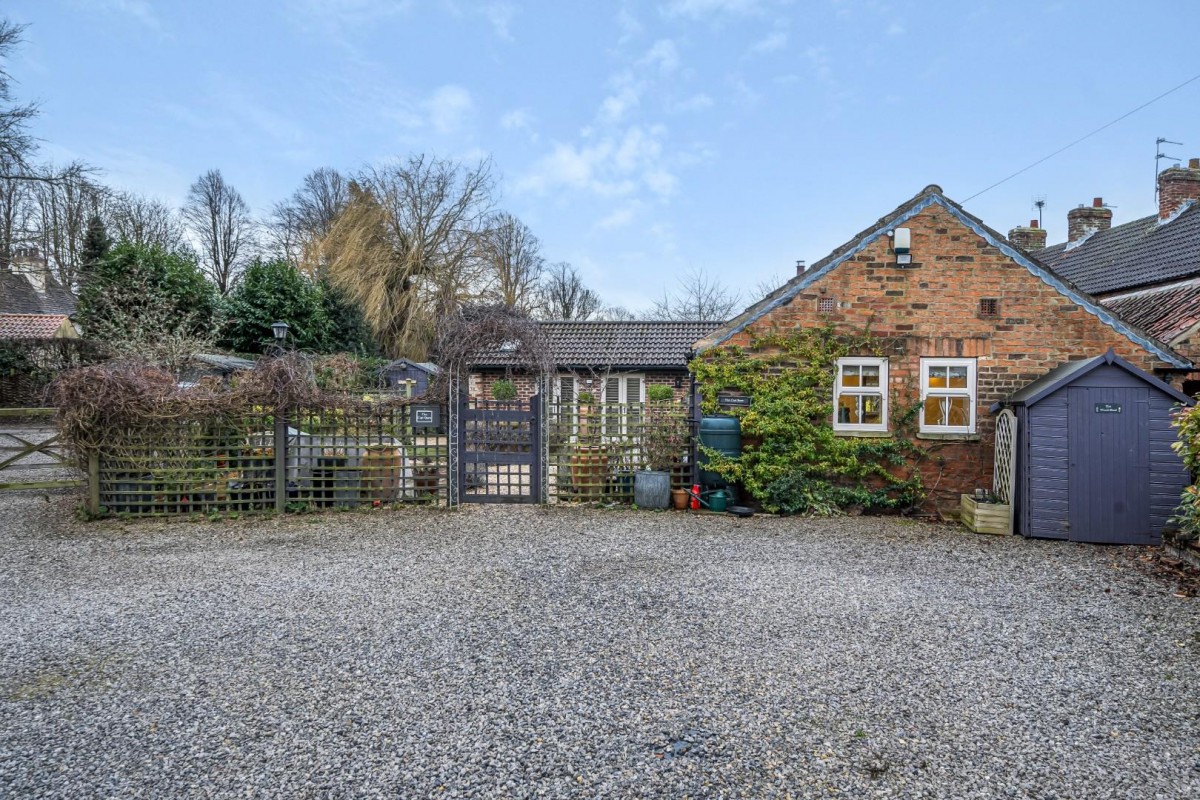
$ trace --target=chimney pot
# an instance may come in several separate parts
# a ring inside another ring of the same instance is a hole
[[[1187,169],[1177,165],[1166,169],[1159,173],[1158,180],[1159,204],[1159,220],[1164,221],[1174,216],[1190,201],[1200,203],[1200,158],[1190,158]]]
[[[805,260],[801,259],[797,259],[796,264],[796,273],[798,276],[804,273],[806,268],[805,265]]]
[[[1034,229],[1038,229],[1039,225],[1038,220],[1034,219],[1029,222],[1030,223],[1029,227]]]
[[[1091,233],[1107,230],[1111,227],[1112,219],[1112,210],[1104,206],[1102,197],[1095,197],[1090,207],[1082,204],[1068,211],[1067,217],[1068,227],[1068,242],[1075,242],[1080,240]]]

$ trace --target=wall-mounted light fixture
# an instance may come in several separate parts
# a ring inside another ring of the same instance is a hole
[[[897,264],[904,265],[911,264],[912,260],[911,251],[911,231],[907,228],[897,228],[888,232],[893,240],[893,250],[897,258]]]

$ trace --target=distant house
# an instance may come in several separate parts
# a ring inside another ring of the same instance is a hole
[[[1103,305],[1163,343],[1190,357],[1200,356],[1200,159],[1192,158],[1186,167],[1174,166],[1163,171],[1158,175],[1159,203],[1158,213],[1112,227],[1112,212],[1099,197],[1068,212],[1068,241],[1047,247],[1045,231],[1035,227],[1015,229],[1009,237],[1078,288],[1098,298]],[[1192,375],[1184,384],[1184,391],[1194,396],[1200,388],[1200,375]]]
[[[419,362],[406,359],[397,359],[384,366],[383,373],[388,389],[395,389],[408,382],[412,383],[412,396],[424,395],[427,391],[430,383],[440,373],[440,369],[437,365],[430,362]]]
[[[556,366],[552,389],[553,399],[574,402],[583,391],[601,403],[645,403],[647,385],[661,384],[671,387],[679,400],[690,396],[691,382],[688,366],[693,342],[711,332],[722,323],[714,321],[546,321],[538,323],[549,342]],[[491,399],[491,386],[498,380],[509,379],[516,384],[519,398],[529,398],[535,391],[535,377],[523,372],[513,353],[500,348],[479,355],[470,372],[469,392],[474,398]]]
[[[831,391],[829,424],[839,436],[866,438],[905,436],[936,451],[936,457],[915,462],[936,505],[956,508],[961,494],[992,485],[995,423],[988,409],[1062,364],[1104,354],[1110,349],[1134,367],[1170,380],[1193,369],[1190,361],[1063,279],[1060,274],[964,210],[934,185],[925,189],[736,318],[698,339],[694,346],[699,353],[734,344],[754,356],[757,334],[803,328],[831,328],[835,333],[858,334],[866,330],[886,344],[886,352],[854,351],[838,361]],[[898,418],[905,408],[919,409],[911,429]]]
[[[51,274],[46,260],[34,246],[15,249],[10,263],[0,266],[0,313],[19,314],[47,314],[73,317],[76,311],[76,299],[70,291],[59,284]]]

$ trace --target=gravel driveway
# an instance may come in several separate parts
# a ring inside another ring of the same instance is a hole
[[[0,795],[17,797],[736,796],[1183,798],[1200,796],[1200,606],[1133,567],[1139,551],[989,537],[888,519],[791,520],[517,507],[340,514],[220,523],[75,523],[74,498],[0,495]]]

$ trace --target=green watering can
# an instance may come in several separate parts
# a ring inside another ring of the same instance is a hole
[[[703,507],[715,512],[726,512],[729,497],[724,489],[716,489],[697,495],[693,492],[692,496],[696,498]]]

